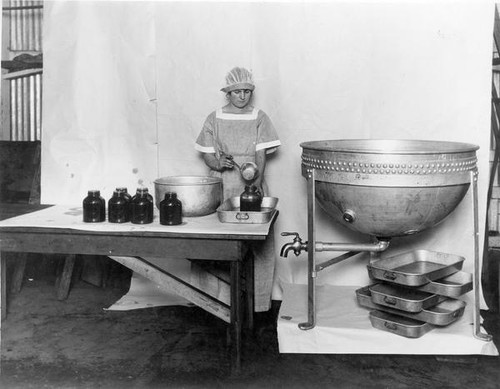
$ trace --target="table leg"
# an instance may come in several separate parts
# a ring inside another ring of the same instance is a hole
[[[22,287],[26,266],[28,255],[27,253],[14,253],[14,261],[15,259],[14,272],[12,278],[10,290],[11,293],[19,293]]]
[[[72,254],[68,254],[65,258],[63,271],[56,283],[57,293],[57,299],[61,301],[66,299],[68,297],[71,284],[72,275],[76,259],[76,255]]]
[[[231,343],[231,364],[232,362],[231,370],[235,373],[239,373],[241,369],[241,358],[242,336],[242,320],[243,316],[241,300],[241,289],[242,263],[239,261],[231,261],[230,267],[231,283],[231,328],[233,341]]]
[[[6,259],[6,255],[0,251],[0,376],[2,371],[1,361],[2,349],[2,322],[6,317]]]
[[[247,319],[247,328],[251,331],[253,331],[254,325],[254,309],[255,301],[254,294],[255,290],[254,269],[254,257],[252,253],[248,253],[244,264],[245,270],[245,275],[246,297]]]
[[[0,324],[6,317],[7,311],[7,307],[6,278],[6,255],[0,251]],[[1,326],[0,328],[0,335],[1,333]]]

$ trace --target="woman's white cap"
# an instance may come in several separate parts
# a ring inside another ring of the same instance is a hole
[[[226,76],[226,86],[220,90],[227,93],[234,90],[247,89],[253,91],[255,87],[253,80],[252,73],[248,70],[244,68],[240,67],[235,67],[231,70],[230,70]]]

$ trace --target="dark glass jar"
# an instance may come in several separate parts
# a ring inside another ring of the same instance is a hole
[[[87,197],[83,201],[83,221],[89,223],[104,222],[106,214],[106,207],[105,200],[100,195],[100,190],[89,190]]]
[[[128,217],[129,209],[128,211],[129,204],[129,200],[125,197],[125,193],[121,191],[117,191],[115,190],[112,197],[108,200],[108,221],[111,223],[124,223],[129,221]]]
[[[148,224],[153,222],[153,203],[152,196],[148,192],[148,188],[137,188],[136,195],[132,197],[131,206],[131,222],[134,224]]]
[[[131,203],[132,197],[128,192],[128,191],[126,187],[117,187],[116,190],[119,193],[123,193],[124,196],[127,202],[126,221],[129,222],[131,218]]]
[[[246,185],[245,190],[240,196],[240,211],[255,211],[260,212],[261,210],[262,197],[260,193],[255,185]]]
[[[153,197],[149,192],[148,188],[144,188],[144,189],[146,192],[147,196],[151,201],[152,202],[154,203],[153,198]]]
[[[164,199],[160,203],[160,224],[165,225],[178,225],[182,223],[182,205],[181,201],[177,198],[177,194],[173,192],[166,192]]]

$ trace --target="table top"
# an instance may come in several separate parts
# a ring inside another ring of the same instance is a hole
[[[226,223],[220,222],[216,213],[200,217],[183,218],[183,224],[176,226],[167,226],[159,224],[159,216],[156,211],[152,224],[112,223],[106,222],[96,223],[84,223],[82,206],[71,205],[56,205],[0,204],[0,232],[34,232],[38,231],[69,232],[76,234],[119,235],[136,236],[197,237],[217,239],[256,240],[265,239],[278,214],[277,210],[269,222],[260,224],[232,223]]]

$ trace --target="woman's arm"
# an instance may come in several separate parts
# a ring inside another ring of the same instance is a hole
[[[264,149],[256,151],[255,158],[255,162],[257,166],[259,172],[254,184],[260,191],[262,195],[263,193],[262,182],[263,179],[266,166],[266,151],[267,150]]]

